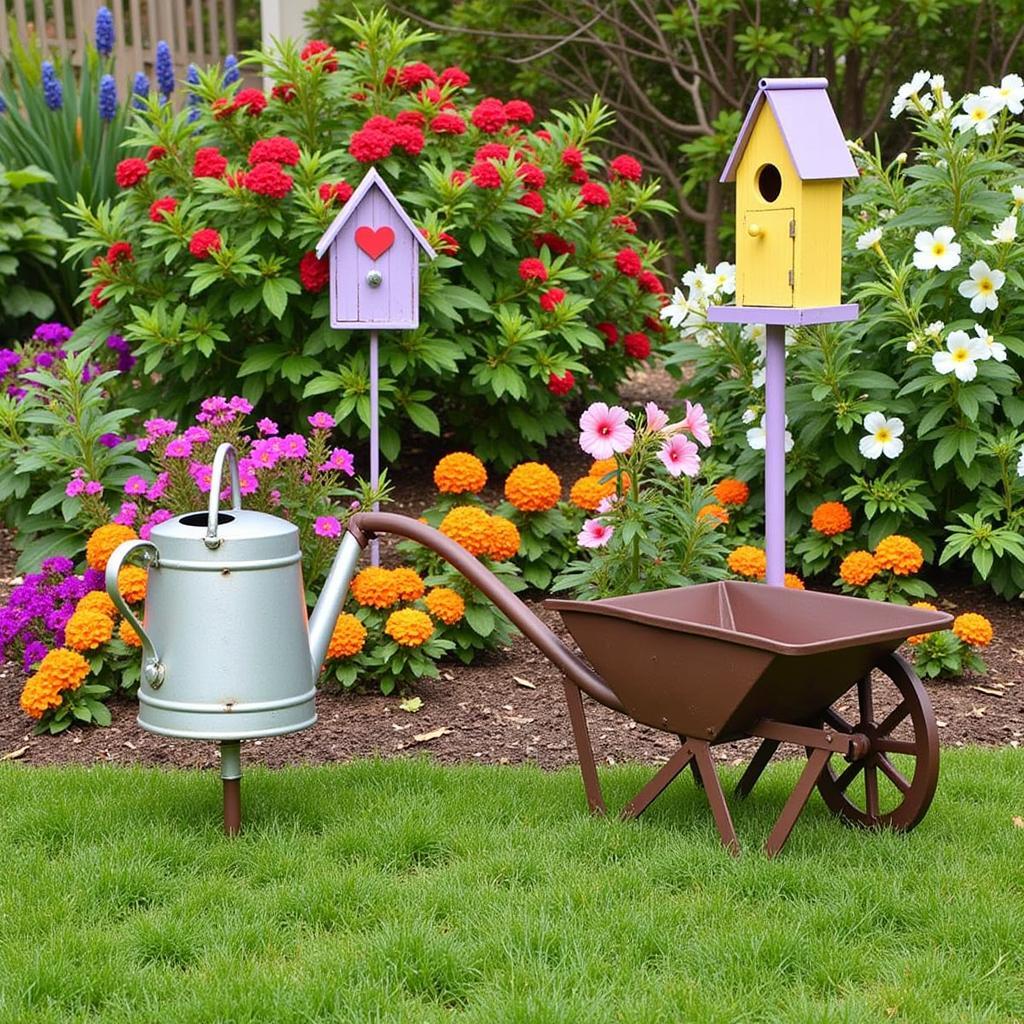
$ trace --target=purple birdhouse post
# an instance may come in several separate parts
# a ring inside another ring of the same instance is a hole
[[[338,329],[365,329],[370,331],[370,400],[371,404],[370,473],[371,485],[376,488],[379,481],[379,369],[378,330],[412,330],[419,325],[419,255],[422,250],[432,259],[435,253],[375,169],[371,168],[317,244],[316,253],[319,259],[329,250],[331,326]],[[375,540],[370,551],[373,564],[379,564],[379,550]]]

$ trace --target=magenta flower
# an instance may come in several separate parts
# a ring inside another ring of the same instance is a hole
[[[278,438],[257,440],[252,446],[250,461],[258,468],[272,468],[278,460],[280,453],[280,443]]]
[[[192,444],[200,444],[208,442],[211,437],[210,432],[206,429],[202,427],[192,426],[185,430],[183,437]]]
[[[125,493],[133,496],[146,494],[150,485],[142,476],[137,475],[133,475],[126,480],[123,488]]]
[[[96,481],[90,481],[85,484],[84,489],[86,494],[90,496],[94,496],[102,493],[103,489],[103,485]]]
[[[172,518],[172,513],[165,509],[156,509],[149,517],[144,525],[140,528],[139,533],[141,539],[149,539],[151,533],[152,527],[164,522]]]
[[[320,411],[308,417],[308,421],[313,428],[319,430],[330,430],[334,428],[336,424],[335,420],[328,412]]]
[[[299,459],[304,458],[307,453],[306,440],[301,434],[293,433],[285,436],[281,441],[280,453],[284,458]]]
[[[332,471],[338,471],[343,472],[349,476],[352,476],[354,472],[354,459],[352,453],[342,448],[335,448],[332,452],[330,458],[318,468],[321,472]]]
[[[138,507],[136,503],[132,502],[125,502],[121,504],[118,514],[113,517],[112,521],[120,525],[129,526],[133,526],[135,522],[138,512]]]
[[[270,492],[270,500],[272,505],[277,506],[280,504],[281,498],[281,492],[275,489]]]
[[[203,493],[208,493],[211,487],[212,467],[201,463],[192,463],[189,468],[189,472],[195,482],[198,489]]]
[[[144,421],[144,426],[146,430],[148,438],[151,440],[174,433],[177,428],[177,422],[167,419],[156,418]]]
[[[605,546],[611,538],[614,528],[601,522],[597,519],[590,519],[585,521],[577,539],[580,546],[593,549]]]
[[[240,396],[233,396],[229,401],[229,406],[234,412],[245,415],[252,412],[253,406],[249,401]]]
[[[320,516],[315,520],[314,531],[317,536],[331,538],[339,537],[341,533],[341,525],[338,519],[332,516]]]
[[[660,452],[659,457],[673,477],[677,477],[682,473],[693,478],[699,471],[700,465],[697,445],[681,434],[677,434],[666,440]]]
[[[581,415],[579,423],[581,430],[580,447],[597,460],[609,458],[616,453],[626,452],[633,443],[634,431],[628,425],[628,415],[625,409],[619,406],[608,407],[605,402],[595,402]]]
[[[709,446],[711,442],[708,419],[701,404],[692,405],[688,399],[686,405],[686,414],[681,423],[682,428],[688,431],[702,445]]]
[[[169,474],[165,472],[158,474],[157,478],[145,494],[149,501],[156,503],[162,498],[169,484]]]
[[[647,428],[650,432],[655,433],[663,429],[668,424],[668,415],[654,402],[647,402],[645,405],[645,412],[647,424]]]
[[[81,478],[75,477],[70,480],[66,486],[65,491],[66,496],[72,498],[77,497],[83,493],[85,489],[85,482]]]
[[[277,423],[266,417],[257,421],[256,427],[263,436],[273,436],[278,434],[279,428]]]
[[[187,458],[191,456],[192,452],[192,445],[188,440],[183,437],[178,437],[169,442],[165,448],[164,455],[169,458]]]

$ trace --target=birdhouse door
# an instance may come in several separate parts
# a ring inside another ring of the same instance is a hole
[[[761,306],[792,307],[794,303],[795,269],[795,209],[791,208],[749,210],[744,216],[739,240],[740,258],[744,271],[740,284],[741,292],[737,299],[740,305]]]

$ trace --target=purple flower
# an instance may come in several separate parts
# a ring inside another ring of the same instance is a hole
[[[41,568],[44,573],[49,573],[65,575],[73,570],[74,564],[71,559],[61,556],[53,556],[43,561]]]
[[[44,60],[41,65],[42,71],[42,85],[46,106],[52,111],[60,111],[63,107],[63,87],[57,76],[53,62],[49,60]]]
[[[103,485],[99,482],[95,481],[90,481],[85,484],[84,490],[86,494],[90,496],[94,496],[102,493],[103,489]]]
[[[74,478],[66,484],[65,493],[67,497],[72,498],[80,496],[86,490],[86,485],[84,481],[78,478]]]
[[[307,453],[306,439],[300,434],[294,433],[286,435],[282,440],[281,453],[284,458],[295,459],[300,459],[305,457]]]
[[[54,591],[56,596],[64,600],[68,600],[77,601],[88,592],[88,588],[83,578],[74,576],[70,576],[61,582]]]
[[[117,446],[122,442],[122,438],[118,435],[114,433],[107,433],[100,436],[98,440],[99,444],[107,448],[112,448]]]
[[[319,430],[330,430],[334,428],[336,424],[335,420],[328,412],[320,411],[308,417],[308,421],[313,428]]]
[[[58,345],[70,339],[73,333],[70,328],[59,322],[46,322],[38,325],[33,334],[33,339],[38,340],[50,345]]]
[[[102,367],[97,363],[91,362],[84,365],[81,375],[81,379],[82,383],[88,383],[96,377],[102,372]]]
[[[192,452],[192,446],[190,442],[182,436],[169,441],[164,451],[165,457],[172,458],[187,458],[191,456]]]
[[[24,652],[23,663],[25,672],[32,672],[37,664],[48,652],[48,646],[37,640],[26,644]]]
[[[317,536],[323,537],[334,538],[340,536],[341,532],[341,525],[338,519],[332,516],[320,516],[315,520],[314,531]]]
[[[105,588],[105,575],[103,571],[87,568],[83,574],[82,578],[88,592]]]
[[[175,80],[173,61],[169,45],[164,39],[157,42],[155,61],[155,74],[160,91],[165,97],[169,97],[174,90]]]
[[[37,354],[34,361],[35,367],[43,369],[49,369],[55,361],[55,357],[53,353],[44,351]]]
[[[126,480],[123,488],[125,493],[129,495],[142,495],[146,493],[150,485],[141,475],[133,475]]]
[[[117,363],[117,368],[119,372],[126,373],[132,369],[137,362],[137,358],[131,354],[125,353],[119,353]]]
[[[163,497],[169,483],[169,474],[165,472],[160,474],[146,493],[146,496],[149,501],[156,503]]]
[[[193,444],[200,444],[208,442],[211,437],[210,431],[202,427],[193,426],[186,429],[183,435],[186,440]]]
[[[115,78],[110,74],[104,74],[100,80],[97,103],[98,115],[102,121],[109,122],[113,120],[117,112],[117,90]]]
[[[126,353],[130,351],[130,345],[121,335],[113,334],[107,337],[106,346],[112,350],[121,353]]]
[[[268,418],[264,417],[257,422],[257,427],[260,433],[265,436],[273,436],[278,434],[279,428],[277,423]]]
[[[109,56],[113,50],[114,42],[114,34],[113,17],[109,8],[104,5],[97,10],[94,25],[94,35],[96,51],[103,56]]]
[[[136,109],[146,109],[147,103],[146,103],[150,90],[150,82],[148,77],[145,73],[140,71],[135,74],[132,90],[133,94],[133,107]]]
[[[155,418],[143,422],[147,433],[147,437],[151,440],[174,433],[177,428],[177,423],[173,420],[159,418]]]
[[[229,54],[224,58],[223,65],[223,84],[226,86],[231,85],[240,80],[240,73],[237,59],[234,54]]]
[[[10,349],[0,349],[0,376],[6,376],[10,371],[19,366],[21,359],[21,355],[17,352]]]

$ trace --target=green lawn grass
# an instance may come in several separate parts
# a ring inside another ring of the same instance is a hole
[[[736,862],[720,849],[702,797],[685,776],[636,823],[588,817],[577,773],[545,774],[531,768],[441,767],[425,761],[393,761],[246,773],[244,835],[231,842],[220,833],[219,781],[215,775],[151,770],[0,768],[0,1021],[158,1023],[392,1021],[552,1022],[904,1022],[1019,1021],[1024,1018],[1024,833],[1011,819],[1024,811],[1024,757],[1017,751],[947,753],[936,802],[912,835],[866,834],[841,825],[815,796],[782,856],[769,862],[758,851],[795,778],[796,764],[773,767],[734,817],[747,852]],[[607,794],[617,808],[650,773],[627,765],[604,772]]]

